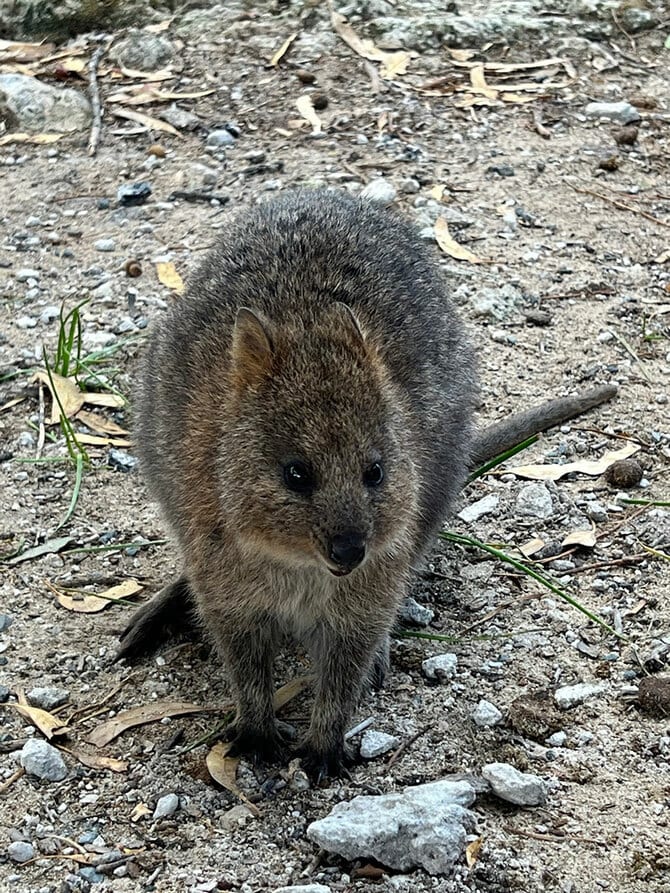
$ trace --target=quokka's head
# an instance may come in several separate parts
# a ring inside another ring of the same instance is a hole
[[[346,576],[379,552],[391,557],[407,542],[416,519],[418,486],[416,460],[402,402],[374,346],[348,306],[334,302],[312,321],[286,319],[274,321],[253,310],[241,308],[235,320],[228,371],[227,424],[221,440],[218,461],[222,508],[243,549],[287,564],[318,567],[326,574]]]

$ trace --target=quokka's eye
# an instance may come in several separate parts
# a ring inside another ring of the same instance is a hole
[[[292,461],[284,466],[283,473],[284,482],[287,488],[294,492],[306,494],[314,490],[315,486],[315,481],[313,473],[307,465],[300,461]]]
[[[377,487],[384,481],[384,471],[381,463],[375,462],[366,469],[363,476],[365,485],[369,487]]]

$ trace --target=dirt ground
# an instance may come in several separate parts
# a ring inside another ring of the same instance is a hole
[[[541,439],[515,464],[593,459],[635,441],[645,478],[628,498],[668,501],[670,321],[670,50],[662,48],[669,28],[598,41],[544,37],[476,47],[479,61],[517,63],[560,57],[569,63],[545,63],[545,86],[534,101],[458,107],[464,75],[443,47],[416,54],[406,74],[387,81],[334,33],[324,8],[299,21],[297,3],[272,16],[259,4],[255,14],[233,14],[201,30],[169,28],[162,34],[174,44],[173,78],[158,86],[174,92],[213,91],[177,104],[198,115],[193,128],[172,136],[111,115],[106,97],[120,86],[100,69],[105,118],[98,154],[89,158],[86,131],[44,146],[12,143],[0,146],[0,423],[1,551],[6,557],[56,536],[71,539],[62,552],[1,567],[0,610],[14,620],[0,635],[0,683],[10,689],[0,735],[0,889],[14,891],[102,890],[137,891],[271,890],[284,884],[322,883],[334,891],[555,891],[559,893],[670,891],[670,718],[640,711],[634,696],[640,677],[665,671],[670,649],[669,509],[624,503],[603,478],[578,475],[545,485],[554,506],[549,518],[521,515],[516,505],[529,483],[512,474],[486,476],[465,489],[458,510],[492,493],[499,507],[471,523],[450,518],[448,527],[512,551],[535,537],[556,546],[573,530],[595,527],[597,543],[541,565],[575,597],[623,633],[625,641],[609,635],[555,595],[480,552],[437,542],[426,568],[417,572],[412,595],[435,613],[427,631],[455,637],[453,643],[398,637],[386,689],[365,698],[356,715],[408,744],[390,766],[388,755],[353,768],[351,777],[302,791],[282,766],[260,771],[241,763],[237,783],[261,811],[236,826],[235,797],[208,778],[205,744],[184,750],[217,725],[216,712],[174,718],[135,727],[99,750],[85,743],[93,728],[119,711],[164,700],[219,706],[228,703],[226,679],[203,645],[179,644],[134,669],[111,662],[129,607],[115,604],[95,615],[67,611],[49,586],[99,590],[131,578],[153,593],[175,571],[179,559],[169,544],[143,545],[167,536],[136,467],[123,472],[106,447],[92,447],[72,518],[57,531],[71,501],[76,473],[70,461],[34,463],[43,413],[31,374],[55,350],[59,323],[47,309],[89,300],[82,310],[84,352],[109,349],[96,372],[130,400],[124,409],[95,411],[124,427],[132,427],[132,387],[146,332],[176,294],[156,278],[156,262],[172,262],[183,277],[225,226],[228,212],[290,186],[325,184],[354,191],[383,176],[398,190],[393,206],[424,230],[444,215],[455,239],[488,263],[475,264],[442,255],[443,270],[479,351],[483,420],[494,420],[529,404],[605,382],[620,385],[614,401]],[[356,794],[390,791],[455,773],[475,773],[494,760],[539,774],[551,787],[546,807],[523,809],[484,794],[475,803],[481,849],[473,867],[461,860],[450,877],[432,878],[422,871],[356,879],[357,865],[318,851],[305,835],[307,824]],[[67,689],[70,700],[55,712],[71,726],[63,747],[127,761],[125,772],[91,768],[65,752],[70,775],[54,784],[17,773],[19,749],[35,730],[14,707],[17,691],[39,686]],[[518,714],[533,693],[581,681],[600,683],[601,693],[558,715],[557,726],[535,732]],[[585,116],[589,101],[633,102],[642,116],[636,142],[617,145],[619,124]],[[457,675],[443,685],[429,685],[420,670],[424,657],[448,651],[458,654]],[[116,205],[120,184],[150,181],[153,196],[137,208]],[[480,729],[470,716],[482,697],[505,714],[498,726]],[[324,133],[316,138],[295,104],[304,93],[313,97]],[[175,189],[228,195],[228,205],[168,199]],[[67,457],[60,429],[49,426],[41,458]],[[277,685],[305,671],[301,657],[289,653],[277,666]],[[32,842],[36,857],[20,865],[5,854],[16,839]],[[206,153],[207,133],[230,123],[232,144]],[[167,818],[152,818],[159,796],[177,793],[180,808]],[[303,726],[309,701],[303,696],[285,708],[286,719]],[[275,67],[267,62],[287,37],[298,38]],[[158,102],[133,108],[156,117],[170,104]],[[517,69],[513,82],[529,82],[533,69]],[[546,744],[552,730],[566,733],[560,744]],[[113,240],[113,251],[96,250],[98,240]],[[40,272],[33,282],[17,274],[27,268]],[[129,261],[139,262],[141,276],[128,276]],[[131,542],[134,548],[81,550]],[[67,85],[87,90],[76,73]]]

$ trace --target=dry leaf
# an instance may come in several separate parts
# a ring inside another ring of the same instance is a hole
[[[130,818],[131,822],[136,822],[143,818],[148,817],[152,815],[152,810],[143,802],[136,804],[132,811]]]
[[[19,688],[17,695],[19,703],[8,705],[15,709],[23,716],[27,718],[47,739],[51,739],[56,736],[60,736],[64,735],[69,731],[67,726],[59,719],[47,711],[40,708],[31,706],[28,702],[23,691]]]
[[[129,434],[129,431],[120,426],[111,420],[97,414],[84,410],[80,410],[75,417],[92,430],[102,434],[117,436],[124,436]]]
[[[238,786],[236,780],[237,769],[240,762],[239,758],[226,756],[231,746],[231,742],[215,744],[206,756],[206,766],[212,778],[219,784],[239,798],[256,817],[260,816],[260,811],[248,798]]]
[[[171,289],[181,295],[184,291],[184,283],[173,262],[158,262],[156,265],[156,270],[159,281],[165,286]]]
[[[596,534],[595,529],[576,530],[572,532],[565,537],[562,542],[562,546],[577,545],[589,548],[594,548],[596,544]]]
[[[629,457],[639,451],[639,445],[629,442],[619,450],[607,452],[599,460],[582,460],[561,465],[542,465],[538,464],[513,467],[505,470],[520,477],[538,480],[548,480],[555,481],[571,473],[580,473],[592,476],[598,476],[602,474],[615,462]]]
[[[372,40],[360,38],[348,23],[345,17],[331,9],[331,20],[333,28],[344,42],[359,55],[368,60],[383,63],[380,72],[385,79],[390,80],[397,75],[406,73],[407,66],[411,59],[411,55],[404,51],[387,52],[378,48]]]
[[[283,685],[274,693],[273,700],[273,709],[277,712],[281,709],[294,698],[296,697],[312,684],[313,677],[308,676],[297,677]]]
[[[470,49],[446,48],[453,60],[461,62],[466,62],[472,58],[478,51]]]
[[[127,439],[96,435],[82,434],[78,433],[76,436],[78,442],[83,445],[89,446],[129,448],[133,445],[131,441]]]
[[[70,748],[60,747],[59,749],[70,755],[87,767],[95,769],[105,769],[117,772],[124,772],[128,770],[129,766],[128,761],[113,758],[102,755],[92,754],[86,752],[78,748]]]
[[[146,72],[140,70],[130,69],[122,66],[117,70],[121,76],[135,80],[142,80],[152,82],[157,82],[174,79],[176,77],[174,73],[171,69],[161,69],[156,71]]]
[[[153,25],[149,25],[145,26],[143,30],[153,34],[158,34],[168,30],[172,22],[172,18],[170,18]]]
[[[215,712],[220,708],[209,708],[185,702],[178,702],[162,701],[140,706],[125,711],[96,727],[86,738],[88,742],[98,747],[103,747],[111,742],[125,731],[136,726],[158,721],[169,716],[177,716],[202,712]]]
[[[537,97],[533,95],[527,96],[511,92],[501,92],[498,97],[501,101],[510,103],[523,104],[535,101]]]
[[[470,70],[471,87],[467,89],[491,99],[496,99],[499,91],[487,84],[484,74],[484,68],[483,64],[476,64]]]
[[[453,258],[459,260],[464,260],[474,264],[482,264],[490,262],[480,258],[464,247],[455,242],[450,234],[447,221],[443,218],[438,218],[434,227],[435,236],[440,249]]]
[[[466,862],[469,869],[477,862],[483,843],[483,838],[477,838],[477,839],[468,844],[465,850]]]
[[[296,106],[302,117],[312,126],[312,132],[316,134],[322,132],[322,122],[315,110],[312,101],[311,96],[307,94],[303,94],[296,100]]]
[[[39,60],[49,56],[55,49],[55,44],[49,43],[27,43],[4,40],[0,40],[0,62],[8,62],[12,61],[21,62],[31,62]]]
[[[670,261],[670,249],[667,249],[653,259],[653,263],[660,264],[664,264]]]
[[[116,116],[139,123],[149,130],[155,130],[160,131],[181,137],[183,135],[171,125],[156,118],[123,108],[111,107],[111,112]]]
[[[47,554],[54,554],[59,552],[72,542],[72,537],[57,537],[46,541],[42,544],[32,547],[7,560],[7,564],[13,565],[37,558]]]
[[[129,579],[98,594],[90,593],[83,590],[78,593],[71,590],[65,591],[52,584],[48,583],[49,587],[55,592],[57,601],[61,606],[70,611],[88,614],[97,613],[103,610],[116,599],[129,598],[141,592],[143,587],[138,581]]]
[[[269,61],[269,64],[274,67],[278,66],[280,61],[297,38],[298,34],[294,33],[287,38],[273,55]]]
[[[435,184],[432,188],[431,186],[430,195],[434,200],[439,202],[443,200],[445,191],[447,187],[443,184]]]
[[[146,84],[121,90],[108,96],[105,101],[124,103],[131,105],[137,105],[178,100],[199,98],[215,93],[214,89],[185,93],[162,91],[151,85]]]
[[[20,132],[4,134],[0,139],[0,146],[14,143],[49,144],[58,141],[65,135],[61,133],[46,133],[32,134]]]
[[[85,404],[114,408],[122,408],[125,404],[125,400],[121,395],[108,392],[86,392],[83,394]]]
[[[529,558],[536,554],[543,549],[546,544],[545,541],[540,538],[534,538],[518,548],[524,557]]]
[[[48,386],[52,399],[51,415],[49,421],[50,425],[60,422],[61,408],[68,419],[76,414],[84,405],[84,396],[74,379],[64,377],[52,372],[50,377],[46,371],[38,371],[31,381],[39,380]]]
[[[383,79],[388,80],[392,80],[399,75],[406,74],[408,66],[411,60],[411,54],[405,51],[398,51],[387,55],[380,68],[380,74]]]
[[[20,397],[13,398],[0,406],[0,412],[3,412],[24,401],[26,399],[25,395]]]

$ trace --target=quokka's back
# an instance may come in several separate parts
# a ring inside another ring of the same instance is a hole
[[[435,262],[414,231],[394,214],[338,193],[319,190],[290,193],[235,216],[180,298],[157,327],[144,368],[137,435],[144,473],[181,545],[185,583],[204,628],[217,641],[238,694],[237,749],[271,754],[282,742],[271,709],[271,663],[276,646],[286,631],[299,635],[313,651],[318,677],[312,722],[302,750],[317,773],[338,768],[344,726],[366,674],[382,676],[387,657],[387,637],[412,564],[444,517],[465,476],[474,400],[473,358]]]

